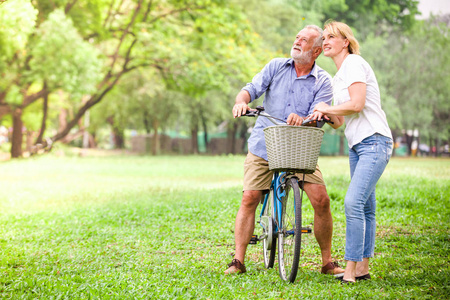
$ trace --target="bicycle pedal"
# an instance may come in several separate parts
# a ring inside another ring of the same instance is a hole
[[[301,229],[301,233],[311,233],[312,231],[312,229],[308,227],[302,227]]]
[[[258,240],[258,236],[256,235],[252,235],[251,239],[250,240],[249,244],[257,244]]]

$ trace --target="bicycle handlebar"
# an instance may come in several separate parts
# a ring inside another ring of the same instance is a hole
[[[272,116],[266,113],[264,107],[262,106],[257,106],[255,110],[248,110],[244,116],[250,117],[263,116],[267,118],[271,121],[276,125],[282,125],[278,123],[273,120],[277,120],[280,121],[286,124],[286,121],[283,120]],[[318,127],[320,128],[326,123],[334,124],[334,122],[325,119],[317,120],[310,119],[306,119],[302,122],[302,126]]]

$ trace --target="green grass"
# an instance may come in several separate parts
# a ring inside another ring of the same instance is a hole
[[[350,286],[342,286],[332,278],[320,274],[319,248],[312,235],[305,239],[301,270],[294,285],[281,282],[276,269],[264,270],[260,245],[250,246],[246,262],[248,273],[238,276],[224,276],[223,271],[231,260],[234,249],[234,219],[240,203],[244,156],[198,157],[139,157],[115,156],[97,157],[57,156],[53,154],[34,158],[0,163],[0,298],[13,299],[291,299],[450,299],[450,159],[392,159],[377,188],[377,234],[376,255],[371,264],[372,281]],[[319,160],[331,199],[334,220],[333,257],[343,263],[345,240],[345,221],[343,201],[349,180],[347,158],[324,157]],[[312,210],[309,203],[304,203],[305,220],[312,223]]]

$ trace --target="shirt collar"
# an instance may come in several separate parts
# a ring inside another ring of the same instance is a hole
[[[315,61],[312,69],[308,75],[305,77],[314,76],[317,80],[318,76],[318,70],[319,72],[317,65]],[[285,65],[289,65],[294,66],[294,60],[291,58],[286,61]]]

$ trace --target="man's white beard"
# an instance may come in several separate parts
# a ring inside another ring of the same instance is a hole
[[[303,51],[299,54],[294,54],[294,48],[292,48],[291,51],[291,56],[294,60],[296,62],[300,64],[307,64],[311,61],[312,57],[312,52],[313,54],[312,48],[310,51],[306,52]]]

